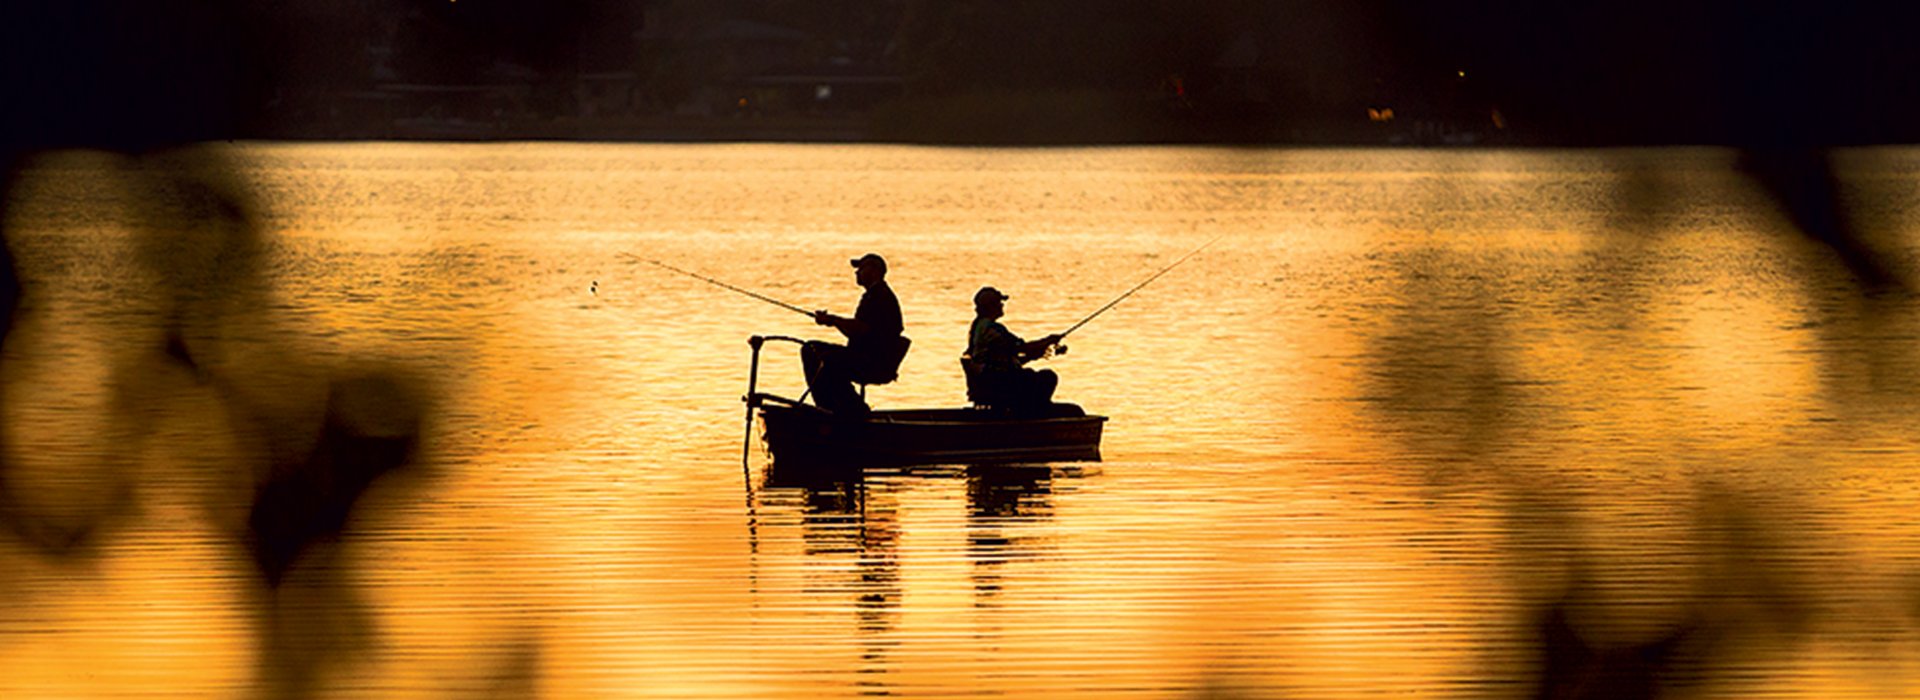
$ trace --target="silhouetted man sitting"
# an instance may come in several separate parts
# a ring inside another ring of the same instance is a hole
[[[1004,315],[1004,303],[1008,296],[991,287],[984,287],[975,294],[976,319],[972,322],[967,353],[962,359],[969,385],[969,397],[975,404],[1021,413],[1037,413],[1047,411],[1059,379],[1053,371],[1026,369],[1023,365],[1044,355],[1062,339],[1060,335],[1051,335],[1029,342],[1015,335],[997,320]]]
[[[809,341],[802,348],[801,356],[808,387],[819,407],[838,414],[862,415],[869,409],[851,383],[878,384],[893,381],[907,348],[907,339],[902,336],[903,322],[898,299],[885,281],[888,265],[879,255],[870,253],[850,262],[856,270],[856,281],[865,289],[853,318],[841,317],[823,310],[813,313],[816,323],[838,329],[848,340],[845,346],[823,341]]]

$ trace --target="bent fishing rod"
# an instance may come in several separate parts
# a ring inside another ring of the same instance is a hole
[[[726,283],[700,274],[681,269],[657,260],[647,259],[628,253],[620,253],[626,257],[657,266],[667,270],[697,279],[780,307],[789,310],[809,316],[813,316],[815,312],[744,289]]]
[[[1062,339],[1141,289],[1219,240],[1219,235],[1201,246],[1188,253],[1132,288],[1112,300],[1058,335]]]

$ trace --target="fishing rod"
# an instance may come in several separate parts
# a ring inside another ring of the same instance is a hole
[[[1068,335],[1160,277],[1219,240],[1219,235],[1201,246],[1188,253],[1132,288],[1112,300],[1088,316],[1073,325],[1058,335],[1062,340]]]
[[[815,312],[744,289],[726,283],[703,275],[678,268],[656,260],[641,258],[630,253],[622,253],[622,255],[638,261],[644,262],[724,288],[804,315],[813,316]]]

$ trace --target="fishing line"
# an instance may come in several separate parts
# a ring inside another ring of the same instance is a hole
[[[1132,288],[1107,303],[1063,332],[1058,335],[1063,339],[1068,335],[1138,291],[1219,240],[1221,236],[1217,236],[1201,246],[1188,253]]]

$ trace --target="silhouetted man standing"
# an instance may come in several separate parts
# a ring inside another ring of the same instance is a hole
[[[860,415],[869,409],[852,387],[853,382],[872,384],[885,383],[893,380],[906,349],[906,339],[902,336],[903,322],[898,299],[886,282],[887,264],[880,255],[869,253],[850,262],[856,271],[856,281],[865,289],[854,316],[848,319],[822,310],[813,313],[816,323],[838,329],[848,340],[845,346],[823,341],[809,341],[802,348],[803,368],[816,405],[835,413]]]

